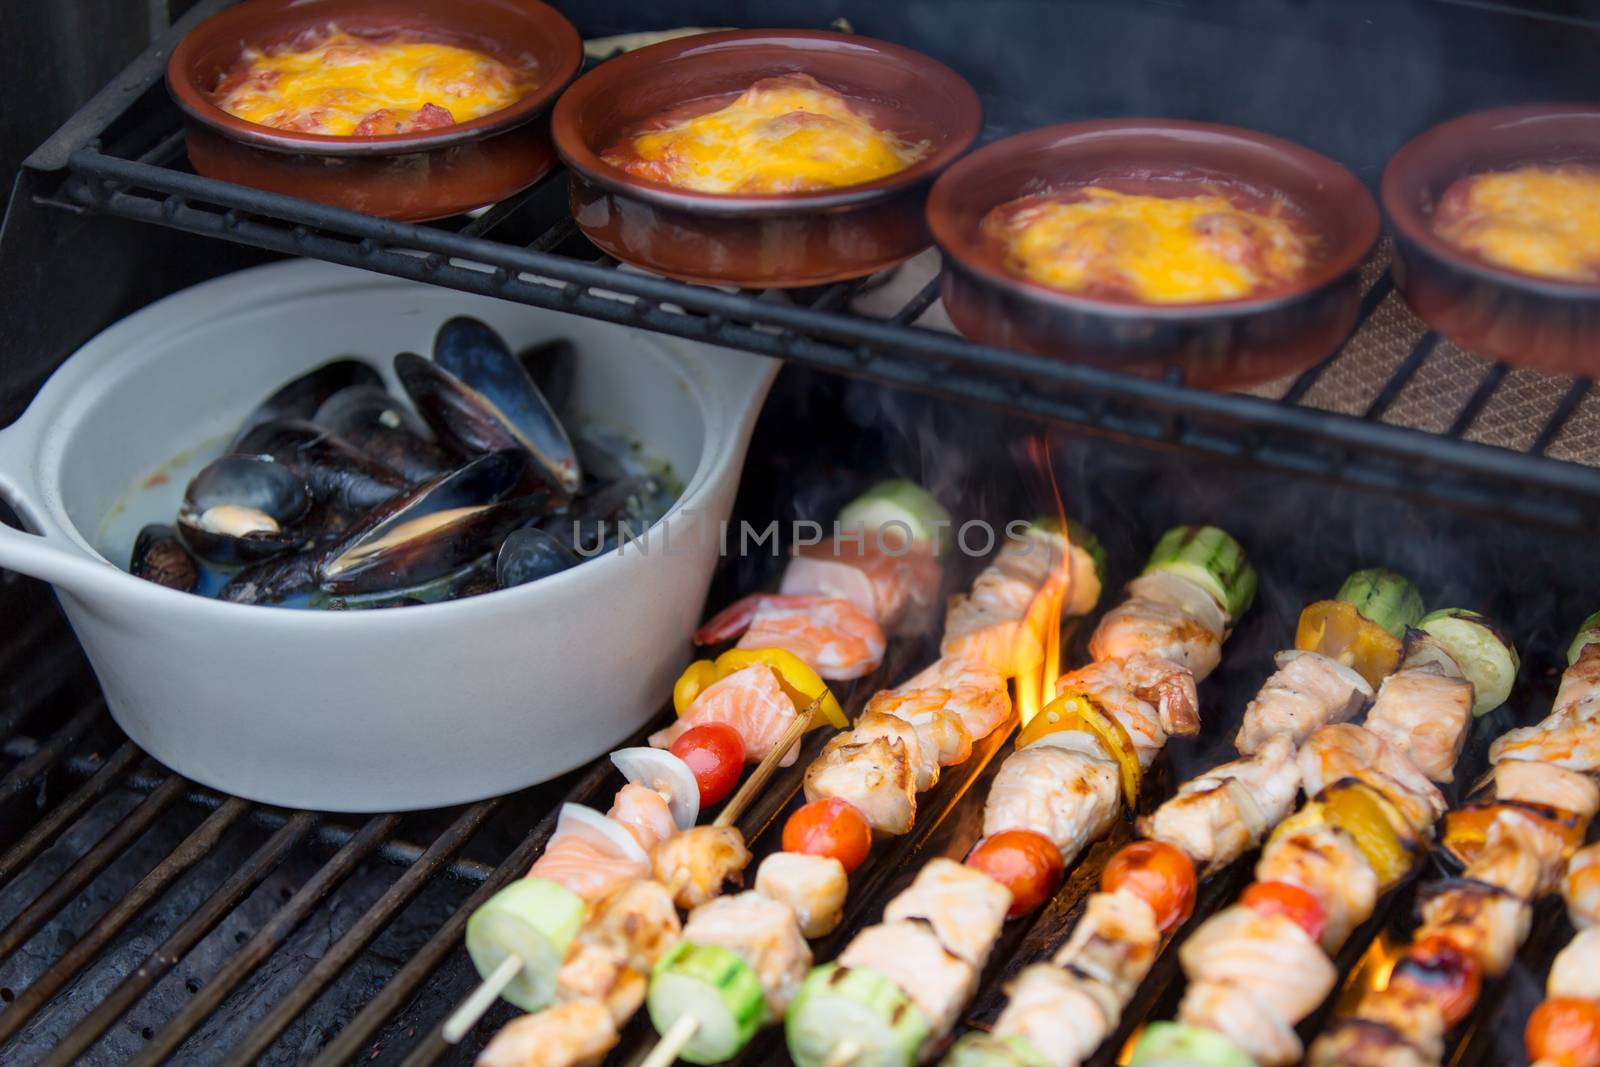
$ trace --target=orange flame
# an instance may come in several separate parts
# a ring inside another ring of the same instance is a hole
[[[1058,556],[1052,555],[1048,571],[1029,609],[1025,625],[1038,642],[1020,642],[1015,674],[1016,704],[1021,725],[1026,725],[1054,695],[1055,685],[1061,673],[1061,610],[1070,589],[1070,543],[1067,539],[1064,507],[1055,477],[1047,437],[1042,434],[1028,438],[1025,446],[1029,466],[1044,482],[1051,497],[1062,534],[1062,550]]]

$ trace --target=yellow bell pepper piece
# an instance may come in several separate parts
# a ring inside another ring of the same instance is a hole
[[[709,659],[701,659],[693,662],[686,668],[674,684],[673,693],[673,701],[676,713],[681,717],[701,693],[718,679],[715,664]]]
[[[1402,881],[1411,871],[1422,850],[1408,832],[1403,840],[1401,827],[1407,826],[1403,817],[1381,793],[1362,782],[1347,779],[1325,789],[1321,804],[1326,821],[1348,832],[1376,875],[1382,890],[1387,890]]]
[[[1444,847],[1464,865],[1471,863],[1487,842],[1488,831],[1502,807],[1508,808],[1538,823],[1562,843],[1562,859],[1569,858],[1584,841],[1588,823],[1580,815],[1545,805],[1480,800],[1447,812],[1442,840]]]
[[[1069,690],[1059,695],[1036,714],[1019,734],[1016,745],[1020,749],[1036,743],[1051,734],[1068,731],[1084,732],[1094,737],[1119,766],[1124,802],[1131,810],[1136,804],[1142,782],[1142,770],[1135,745],[1120,721],[1097,706],[1089,696],[1077,691]]]
[[[1339,600],[1326,600],[1310,604],[1303,611],[1298,622],[1295,645],[1297,649],[1316,652],[1342,663],[1357,671],[1375,688],[1398,666],[1403,643],[1378,624],[1364,617],[1353,604]]]
[[[716,660],[715,667],[719,679],[753,665],[764,664],[773,670],[780,684],[799,710],[807,709],[819,696],[823,697],[810,729],[832,724],[837,730],[849,727],[849,720],[827,685],[810,666],[791,652],[781,649],[746,649],[734,648],[725,652]]]

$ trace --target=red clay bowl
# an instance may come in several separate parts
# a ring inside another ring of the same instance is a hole
[[[1600,162],[1600,109],[1592,105],[1535,105],[1493,110],[1463,116],[1428,130],[1402,147],[1384,168],[1380,196],[1396,233],[1397,254],[1393,272],[1398,287],[1415,312],[1437,331],[1464,348],[1492,358],[1555,372],[1590,375],[1600,370],[1600,284],[1560,281],[1495,266],[1438,238],[1433,231],[1433,212],[1439,197],[1456,180],[1467,175],[1529,163]]]
[[[763,30],[714,33],[661,43],[605,62],[576,81],[558,102],[552,119],[556,147],[571,170],[570,204],[579,225],[592,242],[617,259],[660,274],[696,282],[753,287],[789,287],[821,284],[866,275],[907,259],[930,244],[922,209],[930,181],[971,145],[981,127],[981,107],[975,92],[958,74],[930,58],[884,41],[820,31]],[[875,105],[888,126],[903,137],[932,142],[932,153],[905,170],[879,180],[835,189],[779,195],[716,194],[691,191],[637,178],[602,161],[599,155],[643,122],[685,104],[738,94],[758,80],[787,73],[805,73],[848,97]]]
[[[201,175],[380,216],[413,221],[443,217],[494,203],[538,181],[556,165],[545,113],[582,64],[582,43],[576,31],[557,11],[535,0],[412,0],[401,6],[389,0],[250,0],[222,11],[188,32],[169,58],[168,88],[185,114],[188,155]],[[511,63],[534,61],[541,81],[531,94],[499,112],[437,130],[385,136],[331,136],[280,130],[244,121],[214,106],[209,94],[247,46],[274,48],[331,23],[360,36],[399,34],[471,47]]]
[[[1187,382],[1213,388],[1230,388],[1270,380],[1320,360],[1338,347],[1355,323],[1359,301],[1358,270],[1380,233],[1378,209],[1365,187],[1339,163],[1298,145],[1248,130],[1186,121],[1128,119],[1082,122],[1035,130],[987,145],[950,168],[935,184],[928,201],[928,221],[946,262],[941,292],[946,311],[963,335],[982,342],[1155,377],[1180,367]],[[1125,191],[1186,195],[1207,187],[1248,199],[1283,198],[1320,237],[1320,251],[1308,274],[1294,285],[1244,299],[1187,304],[1154,304],[1064,292],[1021,277],[1004,266],[999,251],[980,234],[980,223],[992,208],[1021,197],[1089,183],[1105,183]]]

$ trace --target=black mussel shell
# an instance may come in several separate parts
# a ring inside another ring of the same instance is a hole
[[[239,446],[252,454],[269,456],[300,474],[312,490],[318,513],[312,524],[320,531],[342,531],[373,508],[400,495],[410,485],[406,477],[330,431],[306,420],[284,420],[261,424],[244,437]]]
[[[580,462],[564,426],[533,380],[495,331],[475,319],[460,317],[445,322],[436,336],[433,363],[407,352],[396,357],[395,368],[408,394],[443,442],[467,453],[515,449],[527,451],[556,488],[571,494],[583,483]]]
[[[277,604],[292,597],[311,591],[316,587],[318,554],[311,551],[301,551],[264,560],[242,568],[219,590],[218,599],[231,602],[264,605]]]
[[[413,484],[436,476],[453,467],[450,458],[434,443],[428,426],[409,406],[380,386],[358,385],[341,390],[326,400],[311,420],[398,472]]]
[[[551,499],[547,492],[526,493],[527,457],[519,452],[499,452],[478,458],[458,470],[442,475],[375,509],[322,557],[318,582],[325,592],[344,595],[414,587],[447,574],[496,548],[509,531],[550,511]]]
[[[556,537],[541,529],[535,527],[514,530],[501,545],[497,558],[496,577],[498,587],[503,589],[532,582],[575,566],[580,562],[579,556]]]
[[[225,455],[202,468],[189,483],[178,514],[177,527],[186,545],[200,558],[222,565],[244,564],[286,552],[301,545],[306,537],[298,528],[311,509],[312,495],[303,478],[287,466],[268,458],[246,455]]]
[[[361,359],[344,357],[321,365],[285,384],[255,408],[241,423],[229,451],[242,452],[249,450],[238,447],[245,435],[262,423],[287,419],[309,419],[332,394],[354,385],[382,385],[382,376],[372,365]]]
[[[313,603],[334,610],[360,610],[438,602],[472,596],[495,590],[495,556],[488,552],[457,570],[423,584],[373,593],[323,597]]]
[[[557,338],[530,347],[518,353],[517,359],[527,371],[553,410],[560,414],[565,412],[571,399],[576,377],[577,356],[574,344],[566,338]]]
[[[134,543],[129,568],[130,573],[137,577],[183,592],[192,592],[197,588],[199,580],[199,565],[182,542],[177,532],[172,526],[164,524],[148,524],[141,529]]]

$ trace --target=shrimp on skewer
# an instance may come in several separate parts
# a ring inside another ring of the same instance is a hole
[[[965,1036],[945,1062],[953,1067],[989,1067],[1034,1058],[1053,1067],[1073,1067],[1089,1057],[1118,1026],[1122,1010],[1146,977],[1172,931],[1187,919],[1199,878],[1240,858],[1290,813],[1302,782],[1296,746],[1320,726],[1351,716],[1374,691],[1370,683],[1338,659],[1341,649],[1309,633],[1297,634],[1298,649],[1277,656],[1278,671],[1266,681],[1248,710],[1239,745],[1246,755],[1192,779],[1139,825],[1147,840],[1132,843],[1112,859],[1072,935],[1050,963],[1026,968],[992,1033]],[[1206,973],[1191,989],[1197,1005],[1239,1027],[1250,1046],[1271,1055],[1292,1057],[1300,1047],[1291,1027],[1273,1016],[1272,1009],[1313,1003],[1335,976],[1317,943],[1280,915],[1259,912],[1249,903],[1228,910],[1227,918],[1186,943],[1189,965]],[[1343,910],[1365,914],[1377,890],[1358,848],[1324,829],[1306,829],[1307,841],[1275,836],[1263,857],[1280,880],[1330,863],[1351,876]],[[1358,622],[1391,640],[1422,615],[1420,603],[1406,580],[1386,572],[1357,572],[1341,587],[1338,600],[1307,608],[1326,612],[1330,603],[1365,612]],[[1347,930],[1358,921],[1342,914],[1334,921]],[[1071,1035],[1061,1032],[1060,1019],[1074,1019]],[[1290,987],[1274,988],[1274,973]]]

